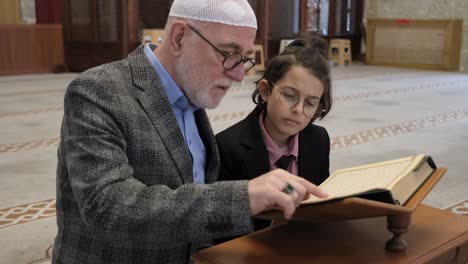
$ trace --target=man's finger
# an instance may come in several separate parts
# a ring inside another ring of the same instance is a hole
[[[303,178],[298,177],[298,179],[303,185],[306,189],[307,193],[318,197],[320,198],[324,198],[328,197],[328,193],[327,193],[323,190],[317,186],[308,181]]]
[[[324,191],[315,185],[303,178],[286,172],[286,174],[282,174],[285,176],[290,179],[292,178],[293,180],[301,183],[305,188],[306,192],[312,195],[316,196],[320,198],[324,198],[328,197],[328,194]],[[289,179],[285,179],[286,181]]]
[[[328,193],[316,186],[317,185],[310,184],[310,185],[307,189],[309,194],[313,195],[320,198],[324,198],[328,197]]]
[[[302,198],[306,193],[307,192],[305,187],[303,183],[301,182],[294,181],[290,181],[289,184],[291,184],[293,187],[294,191],[298,193],[299,196],[302,200]]]
[[[277,195],[274,196],[276,203],[281,209],[283,212],[284,218],[289,220],[292,216],[296,208],[295,202],[293,200],[290,196],[282,192],[277,192]]]
[[[297,207],[298,207],[302,201],[306,192],[304,187],[302,184],[291,181],[291,183],[287,183],[286,185],[290,184],[288,185],[292,186],[292,188],[290,192],[285,192],[294,203],[296,208]],[[287,187],[286,186],[282,189],[287,189]],[[283,192],[285,191],[283,190],[282,190]]]

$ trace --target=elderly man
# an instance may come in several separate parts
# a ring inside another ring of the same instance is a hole
[[[206,241],[219,237],[236,235],[252,231],[251,216],[265,210],[279,208],[288,219],[302,200],[310,195],[324,196],[316,186],[283,170],[276,170],[250,181],[215,182],[219,171],[219,156],[214,137],[204,108],[215,108],[234,81],[242,81],[245,71],[253,66],[253,61],[246,56],[252,53],[256,29],[255,15],[246,0],[174,0],[165,31],[165,40],[160,46],[148,45],[139,47],[125,59],[92,69],[80,75],[69,85],[65,97],[65,106],[58,157],[57,182],[57,214],[58,232],[53,253],[53,263],[188,263],[191,255]]]

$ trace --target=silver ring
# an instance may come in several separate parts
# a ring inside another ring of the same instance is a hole
[[[283,187],[281,191],[284,193],[289,195],[290,194],[294,192],[294,188],[290,183],[286,183],[284,187]]]

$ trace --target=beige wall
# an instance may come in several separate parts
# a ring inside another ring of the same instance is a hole
[[[0,0],[0,24],[36,24],[35,4],[35,0]]]
[[[16,24],[21,23],[20,14],[20,5],[19,0],[0,0],[0,24]]]
[[[397,18],[420,19],[463,19],[463,31],[460,70],[468,72],[468,0],[365,0],[364,21],[365,23],[367,18]]]

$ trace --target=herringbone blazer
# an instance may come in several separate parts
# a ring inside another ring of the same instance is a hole
[[[187,263],[199,243],[219,237],[250,232],[252,228],[250,218],[247,181],[215,183],[219,170],[219,155],[212,130],[204,110],[195,112],[197,125],[207,153],[206,172],[206,184],[193,184],[191,157],[179,128],[173,111],[157,75],[140,46],[125,59],[97,67],[81,74],[70,84],[65,95],[64,114],[58,151],[57,186],[57,217],[58,231],[53,252],[53,263],[71,264],[76,263]]]

